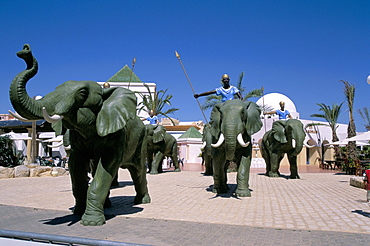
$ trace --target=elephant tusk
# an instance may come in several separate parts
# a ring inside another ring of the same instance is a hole
[[[21,116],[16,112],[13,112],[9,110],[8,111],[12,116],[21,121],[28,122],[32,122],[37,120],[30,120],[25,118]]]
[[[223,134],[221,133],[218,141],[216,142],[218,143],[212,144],[210,145],[215,148],[216,148],[220,146],[224,141],[224,139],[225,139]]]
[[[249,140],[246,144],[244,141],[241,133],[239,133],[237,137],[237,140],[239,144],[243,147],[247,147],[250,143]]]
[[[45,107],[42,108],[44,118],[47,122],[51,123],[55,123],[59,121],[63,118],[63,116],[57,115],[50,116],[47,112]]]
[[[295,148],[296,147],[296,143],[295,139],[292,139],[292,147]]]
[[[62,141],[56,145],[46,145],[50,148],[55,148],[59,147],[63,145],[63,141]]]
[[[203,150],[206,146],[206,142],[204,141],[201,146],[200,149]]]
[[[66,146],[64,147],[66,151],[67,150],[71,150],[71,145]]]

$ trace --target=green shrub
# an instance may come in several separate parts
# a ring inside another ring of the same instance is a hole
[[[21,164],[20,160],[17,156],[17,152],[13,145],[13,140],[11,140],[9,136],[0,136],[0,166],[8,167],[12,167],[17,166]]]

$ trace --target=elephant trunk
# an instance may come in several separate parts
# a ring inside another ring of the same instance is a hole
[[[11,84],[9,93],[11,102],[14,108],[19,115],[29,120],[37,120],[43,118],[42,111],[42,107],[45,107],[50,110],[52,109],[49,106],[48,99],[44,98],[39,100],[34,99],[29,96],[26,90],[26,84],[31,78],[35,76],[38,70],[38,64],[37,60],[33,57],[31,49],[29,45],[25,44],[22,50],[17,53],[17,56],[24,60],[26,62],[27,68],[23,71],[18,74],[13,80]]]
[[[225,145],[226,159],[230,161],[233,161],[235,157],[236,145],[237,139],[237,134],[236,127],[232,125],[228,125],[228,127],[229,128],[225,129]]]

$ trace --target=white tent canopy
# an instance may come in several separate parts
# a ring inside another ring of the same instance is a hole
[[[358,135],[351,138],[346,139],[346,141],[370,141],[370,131],[363,133]]]

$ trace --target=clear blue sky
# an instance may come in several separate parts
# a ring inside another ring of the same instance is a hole
[[[241,72],[245,72],[243,85],[248,90],[264,87],[266,93],[279,92],[291,98],[303,119],[314,119],[309,116],[320,111],[316,103],[332,104],[344,102],[343,85],[339,80],[345,80],[356,85],[355,108],[355,120],[358,131],[365,131],[364,122],[356,110],[366,106],[370,107],[370,86],[365,81],[370,72],[370,2],[366,0],[248,1],[222,1],[218,0],[200,1],[109,1],[45,1],[8,1],[0,0],[0,114],[12,108],[8,97],[9,86],[13,78],[25,68],[25,63],[14,54],[28,42],[39,62],[39,72],[28,84],[29,95],[47,94],[60,84],[68,80],[83,80],[106,81],[127,63],[130,67],[133,57],[137,59],[134,71],[143,82],[156,82],[159,89],[167,89],[173,95],[172,106],[181,109],[172,116],[182,121],[195,121],[203,119],[202,115],[179,63],[174,54],[177,49],[197,94],[211,90],[220,85],[220,79],[223,73],[230,74],[231,84],[235,84]],[[343,104],[339,123],[348,123],[347,105]]]

